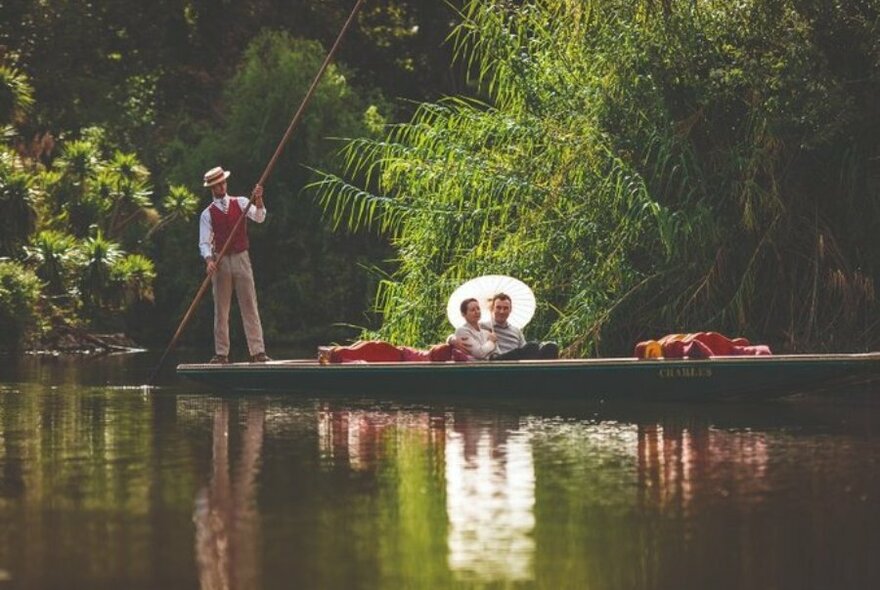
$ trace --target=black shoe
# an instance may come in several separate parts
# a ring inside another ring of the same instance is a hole
[[[251,363],[263,363],[273,360],[267,356],[265,352],[261,352],[256,354],[251,357]]]
[[[209,364],[229,364],[228,356],[224,355],[215,355],[209,360]]]

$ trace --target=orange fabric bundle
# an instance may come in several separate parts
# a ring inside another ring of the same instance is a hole
[[[708,358],[716,356],[747,356],[768,355],[772,354],[768,346],[764,345],[751,345],[746,338],[735,338],[731,339],[717,332],[700,332],[685,334],[670,334],[659,339],[640,342],[635,346],[635,356],[640,359],[659,358]]]

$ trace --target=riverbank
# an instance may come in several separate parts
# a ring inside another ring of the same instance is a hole
[[[29,354],[41,355],[80,354],[105,354],[113,352],[132,352],[144,349],[124,333],[111,333],[105,334],[93,333],[85,329],[60,323],[43,335],[25,351]]]

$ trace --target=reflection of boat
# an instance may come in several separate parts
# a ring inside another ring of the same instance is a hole
[[[540,394],[579,398],[701,399],[744,396],[775,397],[842,382],[856,382],[880,376],[880,353],[861,354],[756,356],[752,357],[718,357],[700,360],[665,359],[641,360],[630,358],[454,363],[358,363],[322,365],[312,360],[283,360],[260,364],[236,363],[226,365],[182,364],[177,367],[178,374],[219,388],[239,390],[270,390],[306,394],[361,394],[385,396],[401,395],[412,396],[437,394],[488,395]]]

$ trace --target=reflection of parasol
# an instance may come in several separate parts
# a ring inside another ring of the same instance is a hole
[[[489,321],[491,317],[489,306],[494,295],[504,293],[510,296],[512,311],[507,322],[516,327],[523,328],[532,318],[536,308],[536,302],[532,290],[523,282],[513,277],[502,275],[485,275],[470,280],[458,287],[450,297],[447,306],[447,317],[455,328],[465,324],[465,320],[460,311],[461,302],[469,298],[475,298],[479,301],[481,308],[481,321]]]

